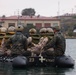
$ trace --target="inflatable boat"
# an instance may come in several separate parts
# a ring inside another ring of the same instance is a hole
[[[64,55],[62,56],[54,57],[50,57],[36,56],[32,56],[28,57],[22,56],[14,56],[16,57],[10,56],[1,56],[0,58],[0,62],[11,62],[12,67],[16,68],[14,67],[18,68],[18,67],[22,68],[33,67],[31,66],[35,67],[33,66],[37,67],[36,66],[40,67],[44,66],[42,67],[49,67],[47,66],[52,67],[50,66],[55,67],[68,67],[66,68],[70,67],[70,68],[74,66],[75,62],[71,57],[72,56],[68,56]]]

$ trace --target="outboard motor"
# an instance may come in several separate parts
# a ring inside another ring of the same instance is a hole
[[[27,66],[28,61],[26,57],[24,56],[18,56],[14,58],[13,59],[12,63],[13,67],[23,67]]]

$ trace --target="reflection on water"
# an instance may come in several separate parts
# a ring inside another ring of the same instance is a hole
[[[3,63],[5,62],[1,63],[0,64],[0,75],[76,75],[76,66],[73,67],[75,68],[61,68],[47,67],[33,67],[25,69],[13,69],[9,61],[9,63]],[[76,47],[75,44],[76,46],[76,39],[71,40],[67,39],[69,40],[66,40],[67,45],[66,50],[66,54],[67,54],[73,57],[73,59],[76,59],[75,52],[76,54],[76,49],[75,51]],[[6,66],[6,64],[7,64],[7,65]]]
[[[63,69],[65,68],[61,68],[47,67],[42,67],[44,68],[36,67],[32,67],[34,68],[22,69],[17,69],[5,68],[1,68],[0,71],[0,75],[69,75],[69,74],[65,72],[71,72],[73,68],[67,68]],[[73,75],[74,75],[74,74],[73,73]]]

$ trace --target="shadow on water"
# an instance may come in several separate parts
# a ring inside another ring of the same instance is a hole
[[[13,67],[9,64],[5,65],[7,64],[2,64],[0,67],[0,75],[72,75],[71,70],[72,71],[74,68],[62,68],[48,67],[34,67],[22,69],[17,69],[11,68]],[[69,74],[70,72],[71,74]],[[73,75],[74,75],[74,74],[73,73]]]

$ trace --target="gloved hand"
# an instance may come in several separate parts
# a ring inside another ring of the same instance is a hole
[[[6,53],[7,55],[11,55],[11,50],[7,50]]]

